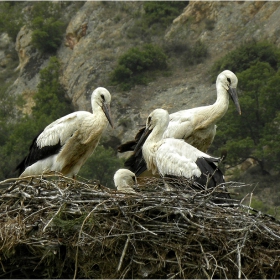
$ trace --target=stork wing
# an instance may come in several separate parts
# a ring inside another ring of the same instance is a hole
[[[84,117],[91,113],[84,111],[77,111],[79,112],[74,112],[63,117],[58,119],[46,127],[43,131],[37,138],[36,142],[39,148],[42,148],[46,146],[51,146],[55,145],[60,142],[62,146],[63,145],[64,145],[67,140],[68,139],[72,136],[75,131],[78,130]]]
[[[165,175],[183,176],[187,178],[191,178],[194,176],[200,177],[201,173],[199,168],[195,162],[197,157],[201,155],[201,152],[192,146],[186,143],[182,140],[174,139],[168,138],[170,139],[164,139],[158,144],[160,145],[156,153],[156,163],[160,174],[164,176]]]
[[[161,144],[156,154],[156,161],[159,172],[164,176],[165,175],[183,176],[187,178],[195,178],[197,182],[203,186],[209,181],[208,187],[214,187],[223,183],[224,183],[224,179],[223,174],[219,168],[218,169],[219,158],[212,157],[200,151],[194,147],[188,144],[181,140],[173,139],[163,139]]]
[[[85,115],[91,113],[83,111],[79,111],[67,115],[55,121],[49,125],[37,136],[33,140],[31,145],[29,149],[29,153],[15,169],[20,171],[18,172],[21,173],[29,166],[38,161],[58,153],[61,148],[65,143],[73,134],[79,127],[82,120]]]
[[[193,124],[193,119],[192,110],[184,110],[171,114],[170,115],[170,120],[167,128],[165,132],[164,133],[163,138],[185,139],[190,136],[193,132],[194,129]]]

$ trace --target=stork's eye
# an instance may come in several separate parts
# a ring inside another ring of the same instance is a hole
[[[101,94],[101,97],[104,102],[105,100],[105,98],[103,94]]]
[[[231,79],[229,78],[227,78],[227,80],[231,85]]]
[[[132,178],[135,183],[136,183],[136,177],[134,175]]]
[[[148,119],[148,123],[149,125],[151,121],[151,117],[149,115]]]

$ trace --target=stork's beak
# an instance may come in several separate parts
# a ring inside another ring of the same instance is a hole
[[[106,104],[108,103],[103,102],[102,105],[102,109],[111,126],[113,128],[114,128],[111,116],[110,105]]]
[[[230,94],[231,98],[233,101],[239,114],[240,115],[241,115],[241,111],[238,98],[237,93],[237,92],[236,88],[233,88],[229,87],[228,93]]]
[[[134,149],[134,151],[137,155],[137,153],[142,147],[148,137],[152,130],[148,129],[150,128],[148,127],[143,131],[142,135],[139,140],[137,144]]]

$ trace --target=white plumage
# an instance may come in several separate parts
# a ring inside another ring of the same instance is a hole
[[[36,175],[53,172],[59,172],[70,177],[75,177],[78,172],[87,159],[92,153],[98,144],[102,134],[109,122],[113,128],[110,111],[111,96],[108,90],[101,86],[93,91],[91,98],[92,113],[85,111],[78,111],[67,115],[55,121],[49,125],[34,139],[27,156],[18,166],[21,176]]]
[[[216,82],[217,94],[217,98],[215,103],[211,105],[198,107],[186,110],[183,110],[170,114],[170,121],[163,135],[163,138],[171,138],[182,139],[191,145],[204,152],[206,152],[212,143],[216,133],[216,124],[224,115],[228,109],[230,95],[235,104],[238,112],[241,114],[240,106],[238,100],[236,88],[237,88],[238,80],[235,74],[229,70],[225,70],[218,75]],[[120,145],[118,149],[119,152],[134,151],[134,154],[126,161],[125,165],[131,170],[136,173],[137,176],[146,170],[145,163],[141,159],[142,155],[140,150],[136,155],[135,151],[135,147],[140,139],[144,129],[140,129],[134,140]]]
[[[216,122],[221,119],[228,110],[229,102],[229,95],[235,103],[239,115],[241,111],[236,91],[238,80],[235,74],[229,70],[225,70],[219,74],[216,81],[217,97],[216,101],[214,104],[207,106],[203,106],[186,110],[183,110],[170,114],[170,122],[162,138],[170,138],[183,139],[188,143],[206,153],[212,143],[216,133]]]
[[[224,182],[223,175],[216,165],[219,161],[219,159],[210,156],[190,145],[182,140],[171,138],[167,138],[163,139],[163,135],[169,123],[169,115],[167,111],[162,109],[155,109],[149,116],[146,123],[146,129],[138,143],[135,149],[137,151],[143,144],[142,151],[148,170],[151,170],[154,175],[158,173],[163,177],[168,176],[173,176],[184,177],[188,179],[193,179],[202,185],[205,185],[207,181],[207,175],[212,177],[209,181],[209,187],[213,187]]]
[[[136,177],[134,173],[127,169],[119,169],[114,175],[114,183],[118,190],[119,191],[127,193],[136,193],[132,187],[132,186],[137,185],[137,181]]]

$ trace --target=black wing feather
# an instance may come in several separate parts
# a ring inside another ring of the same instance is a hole
[[[219,159],[213,158],[207,158],[201,157],[197,159],[196,163],[201,171],[202,172],[202,176],[198,179],[204,186],[207,182],[207,178],[209,180],[208,183],[208,188],[212,188],[223,183],[224,183],[224,177],[222,172],[215,163],[219,164]]]
[[[217,165],[220,161],[220,159],[214,158],[204,158],[202,157],[197,159],[196,163],[200,169],[202,173],[201,177],[199,178],[195,178],[195,182],[203,186],[206,186],[208,180],[208,184],[207,187],[209,188],[213,188],[219,185],[223,188],[223,192],[215,192],[214,194],[217,198],[212,200],[214,201],[212,202],[219,203],[224,203],[227,201],[222,198],[228,199],[232,199],[230,195],[227,191],[223,184],[225,183],[224,178],[224,176],[222,172]],[[223,199],[218,199],[221,198]]]
[[[136,151],[135,152],[135,148],[144,133],[147,127],[143,126],[137,133],[135,137],[135,140],[129,141],[125,143],[118,146],[118,152],[123,153],[123,152],[134,151],[134,153],[126,160],[124,164],[129,170],[133,172],[138,176],[142,173],[147,170],[147,167],[144,159],[142,153],[142,147]]]
[[[138,153],[134,153],[126,160],[124,164],[130,171],[134,172],[136,176],[138,176],[146,170],[147,170],[146,162],[145,161],[142,154],[142,150],[139,150]]]
[[[130,151],[134,151],[134,149],[136,146],[138,142],[143,134],[145,130],[145,126],[143,126],[137,133],[135,137],[135,140],[133,140],[126,142],[125,143],[118,146],[118,152],[122,153]]]
[[[19,174],[20,174],[29,166],[40,160],[42,160],[50,156],[57,154],[60,150],[62,146],[60,142],[60,140],[57,144],[49,146],[45,146],[41,148],[37,146],[37,140],[38,136],[42,133],[39,133],[33,140],[31,146],[30,144],[29,153],[18,165],[17,164],[16,171],[18,170]]]
[[[133,141],[129,141],[123,144],[119,145],[117,149],[119,153],[125,153],[123,152],[133,151],[137,143],[135,140],[131,140]]]

